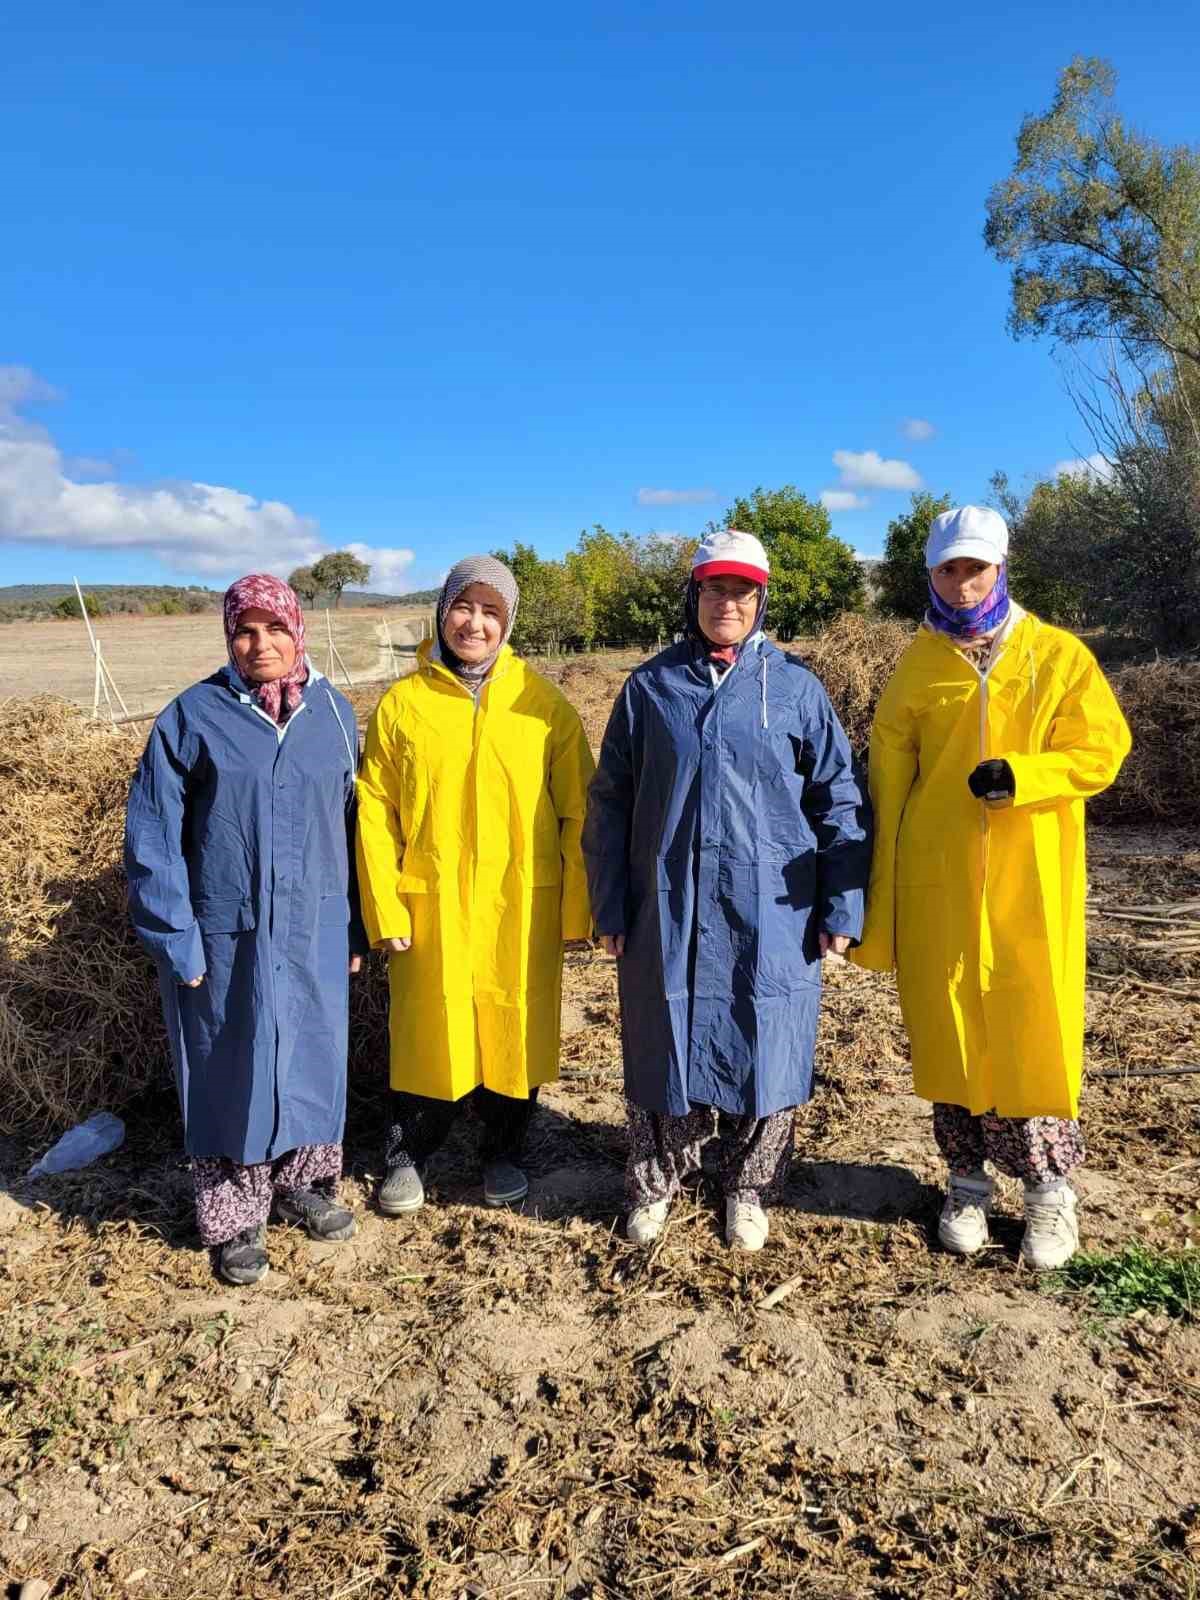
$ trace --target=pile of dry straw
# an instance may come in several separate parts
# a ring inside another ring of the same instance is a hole
[[[120,857],[125,794],[144,734],[91,723],[64,701],[42,697],[0,705],[0,1131],[66,1126],[99,1107],[120,1109],[169,1072],[153,968],[128,930]],[[1122,668],[1113,679],[1135,733],[1135,750],[1113,791],[1100,802],[1107,817],[1189,821],[1200,818],[1200,663],[1160,662]],[[847,616],[804,650],[805,657],[824,679],[857,750],[865,750],[874,703],[909,636],[903,626]],[[386,982],[377,963],[353,988],[351,1060],[378,1064],[385,1050]],[[598,708],[590,720],[597,735],[602,721]],[[615,678],[611,666],[597,662],[596,670]],[[564,685],[577,699],[581,684]]]

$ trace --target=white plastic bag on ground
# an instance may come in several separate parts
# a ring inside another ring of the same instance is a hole
[[[38,1177],[83,1168],[119,1147],[125,1140],[125,1126],[121,1118],[109,1112],[98,1112],[66,1132],[29,1170],[29,1178]]]

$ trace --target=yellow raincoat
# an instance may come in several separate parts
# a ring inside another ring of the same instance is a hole
[[[432,659],[428,642],[418,650],[418,668],[386,693],[370,721],[358,784],[358,861],[364,923],[373,946],[388,938],[412,938],[409,951],[389,957],[391,1087],[443,1100],[457,1100],[479,1085],[517,1099],[557,1076],[563,940],[590,936],[590,912],[580,838],[593,762],[579,717],[561,693],[504,646],[477,700],[445,666]]]
[[[1008,1117],[1076,1117],[1082,1072],[1085,963],[1084,800],[1111,785],[1130,747],[1130,735],[1117,701],[1094,657],[1078,639],[1014,607],[982,673],[945,636],[924,626],[899,663],[879,702],[871,737],[869,775],[875,822],[875,842],[865,931],[850,959],[871,970],[896,971],[918,1096]],[[1015,801],[997,808],[972,797],[966,779],[981,759],[1007,759],[1016,779]]]

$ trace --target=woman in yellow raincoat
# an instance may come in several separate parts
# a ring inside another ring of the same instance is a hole
[[[991,509],[966,506],[934,518],[926,548],[931,597],[926,619],[881,696],[872,731],[869,770],[876,829],[866,928],[850,959],[869,970],[896,971],[918,1094],[934,1103],[934,1134],[951,1172],[938,1237],[954,1253],[970,1254],[984,1246],[993,1185],[983,1162],[1024,1180],[1026,1223],[1021,1257],[1035,1267],[1062,1265],[1079,1245],[1075,1194],[1067,1179],[1085,1154],[1077,1118],[1082,1067],[1085,960],[1084,800],[1111,785],[1131,744],[1125,720],[1097,661],[1076,637],[1025,612],[1007,596],[1007,524]]]
[[[507,642],[516,614],[519,591],[510,570],[495,558],[474,555],[455,565],[438,600],[438,639],[419,647],[417,670],[386,693],[370,721],[358,786],[358,856],[364,921],[372,946],[390,951],[390,1050],[393,1111],[379,1205],[390,1216],[417,1210],[424,1202],[422,1170],[468,1101],[483,1123],[484,1194],[488,1205],[516,1204],[529,1192],[519,1157],[539,1087],[557,1077],[563,942],[590,935],[590,915],[580,838],[593,762],[578,715],[558,689],[516,657]]]

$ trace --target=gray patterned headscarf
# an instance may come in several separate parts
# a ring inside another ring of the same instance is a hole
[[[505,564],[490,555],[473,555],[460,560],[447,574],[438,603],[438,656],[471,689],[476,690],[483,683],[512,632],[515,621],[519,596],[516,580]],[[447,643],[444,632],[445,621],[450,609],[465,589],[476,582],[486,584],[499,594],[505,605],[507,619],[498,648],[480,663],[472,664],[461,661]]]

